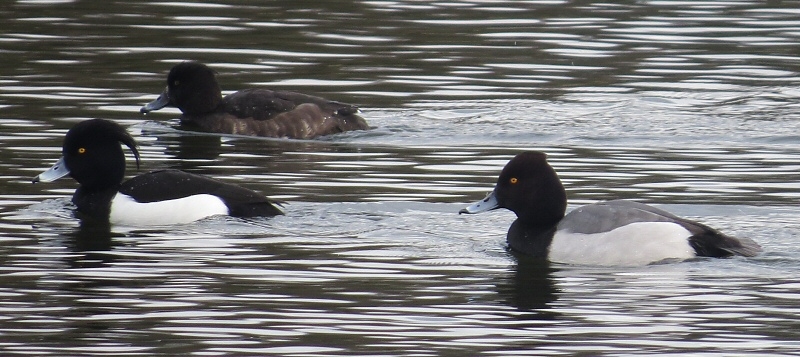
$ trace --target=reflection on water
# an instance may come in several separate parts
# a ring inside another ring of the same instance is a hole
[[[667,350],[698,352],[709,346],[700,339],[686,339],[687,334],[720,340],[717,351],[793,350],[794,343],[784,339],[797,314],[794,278],[785,275],[785,269],[795,269],[798,250],[754,259],[699,260],[694,262],[625,269],[548,266],[525,258],[508,256],[501,245],[510,216],[499,214],[473,220],[454,215],[459,204],[404,203],[314,204],[295,203],[287,216],[252,221],[216,219],[173,229],[116,230],[110,252],[94,246],[87,251],[65,247],[56,235],[7,245],[5,285],[2,291],[7,319],[2,332],[20,344],[7,345],[10,351],[46,350],[46,346],[88,346],[106,340],[104,352],[133,345],[142,353],[184,354],[198,349],[210,353],[250,354],[299,349],[314,355],[405,354],[411,349],[434,354],[452,351],[519,353],[526,350],[572,352],[585,349],[656,352]],[[793,212],[768,209],[753,215],[743,214],[747,207],[722,210],[732,222],[746,222],[771,211],[778,221],[789,219]],[[751,234],[768,246],[787,237],[767,238],[742,223],[728,228],[743,234]],[[702,214],[703,210],[719,211],[717,206],[676,206],[667,208],[679,214]],[[783,235],[783,225],[772,223],[758,229]],[[34,332],[54,345],[32,341],[29,332]]]
[[[544,320],[558,318],[550,308],[550,304],[556,300],[559,292],[555,285],[553,274],[557,270],[545,261],[518,254],[514,254],[516,264],[513,269],[513,274],[509,274],[505,284],[498,284],[497,289],[498,295],[505,299],[509,305],[521,311],[536,312],[531,318]]]
[[[70,238],[69,244],[69,248],[76,253],[75,260],[70,262],[70,267],[75,268],[93,268],[106,265],[113,261],[113,255],[109,252],[113,247],[111,227],[108,223],[100,222],[94,222],[88,219],[80,222],[78,227]],[[116,236],[121,238],[121,235]]]
[[[798,348],[796,328],[800,221],[795,208],[800,192],[798,141],[798,4],[786,1],[671,2],[403,1],[310,1],[124,2],[86,1],[15,1],[0,9],[0,142],[0,350],[3,355],[419,355],[670,354],[794,354]],[[633,197],[737,235],[751,237],[766,248],[762,257],[696,261],[626,269],[550,265],[506,252],[503,239],[514,215],[507,211],[466,218],[455,212],[491,189],[502,166],[520,150],[544,150],[567,187],[571,207],[599,200]],[[69,198],[77,184],[69,180],[32,185],[29,180],[57,159],[64,133],[76,122],[100,116],[128,126],[141,145],[142,172],[173,167],[237,183],[288,202],[287,216],[247,220],[217,217],[190,225],[141,229],[76,220]],[[163,88],[164,75],[176,61],[201,60],[216,69],[225,93],[253,86],[295,90],[360,105],[374,129],[306,141],[214,136],[183,131],[172,109],[142,117],[137,110]]]

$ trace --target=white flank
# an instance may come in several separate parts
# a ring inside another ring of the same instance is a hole
[[[139,203],[129,196],[118,193],[112,201],[109,221],[114,224],[135,226],[136,225],[165,225],[189,223],[204,218],[215,215],[227,215],[230,211],[221,199],[215,196],[207,194],[195,195],[177,199],[146,203]]]
[[[644,265],[668,259],[689,259],[696,256],[694,250],[687,241],[692,234],[680,225],[668,222],[639,222],[620,227],[608,232],[592,234],[583,234],[559,231],[554,236],[550,246],[549,259],[554,262],[573,264],[616,266],[624,265],[629,266]]]

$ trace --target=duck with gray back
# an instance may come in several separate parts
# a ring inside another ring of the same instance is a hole
[[[259,88],[242,90],[223,97],[215,73],[210,67],[198,62],[188,61],[174,66],[170,71],[167,78],[167,86],[158,98],[142,107],[140,112],[144,114],[169,106],[176,107],[182,111],[181,123],[204,132],[280,138],[307,139],[354,130],[364,130],[369,129],[367,122],[357,113],[361,112],[357,106],[328,100],[323,98],[289,91],[276,91]]]
[[[731,237],[703,224],[676,216],[660,209],[634,201],[620,200],[601,202],[580,207],[565,215],[567,204],[566,192],[556,172],[549,164],[544,153],[531,151],[518,154],[503,168],[493,191],[484,199],[462,209],[459,213],[473,214],[500,208],[510,209],[518,216],[508,231],[507,240],[510,248],[524,254],[547,259],[552,262],[571,264],[600,265],[642,265],[660,262],[705,257],[754,256],[761,252],[760,246],[751,239]]]

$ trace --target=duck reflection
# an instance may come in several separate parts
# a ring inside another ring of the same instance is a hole
[[[157,145],[164,147],[164,154],[168,157],[178,159],[171,163],[172,168],[187,170],[195,169],[197,165],[205,165],[207,161],[218,160],[222,154],[247,154],[243,156],[231,155],[224,158],[227,166],[253,166],[253,156],[272,157],[277,157],[287,152],[299,153],[308,152],[312,153],[323,152],[337,152],[350,149],[327,141],[307,141],[272,139],[227,137],[216,134],[193,133],[183,130],[179,127],[179,133],[143,132],[144,135],[155,136]],[[281,161],[269,160],[260,160],[257,165],[266,171],[280,169]],[[303,161],[301,156],[295,155],[292,160]],[[230,140],[235,140],[235,144],[231,144]]]
[[[545,319],[554,317],[555,313],[547,311],[549,304],[556,300],[558,291],[551,275],[557,271],[546,259],[536,258],[511,252],[517,263],[512,274],[504,281],[497,285],[498,293],[507,303],[521,311],[535,312],[535,319]]]
[[[221,136],[215,135],[176,135],[168,137],[166,155],[183,160],[194,160],[198,159],[207,160],[213,160],[219,157],[223,152]],[[158,140],[161,141],[166,138],[159,137]]]
[[[113,249],[111,227],[109,223],[90,219],[81,219],[78,228],[69,235],[69,248],[77,254],[67,262],[71,268],[94,268],[101,267],[113,262],[114,256],[110,251]]]

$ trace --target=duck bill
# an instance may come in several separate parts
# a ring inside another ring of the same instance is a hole
[[[63,156],[52,167],[38,175],[33,179],[32,183],[43,182],[51,182],[56,180],[69,174],[70,172],[66,165]]]
[[[460,210],[458,214],[472,214],[479,213],[499,208],[499,205],[495,191],[493,191],[483,199],[468,206]]]
[[[145,105],[140,109],[140,113],[145,114],[151,111],[154,111],[165,107],[170,104],[170,100],[168,88],[165,88],[163,92],[159,96],[158,98],[151,102]]]

